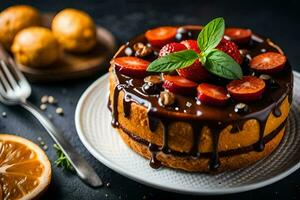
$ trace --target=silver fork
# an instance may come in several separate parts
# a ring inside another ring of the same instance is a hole
[[[34,115],[44,127],[53,139],[58,145],[69,160],[80,178],[87,184],[93,187],[97,187],[103,185],[102,181],[91,166],[87,162],[84,158],[77,153],[68,141],[64,138],[62,133],[46,118],[42,112],[27,100],[31,93],[31,88],[25,77],[23,75],[19,70],[16,65],[12,58],[8,56],[6,57],[7,63],[3,60],[0,61],[0,102],[7,105],[20,105]]]

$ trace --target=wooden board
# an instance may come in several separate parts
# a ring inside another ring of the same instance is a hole
[[[116,49],[116,42],[114,37],[111,32],[104,28],[97,26],[97,44],[94,49],[87,53],[81,54],[74,54],[63,52],[59,60],[46,68],[32,68],[21,64],[17,64],[21,70],[30,81],[35,82],[41,82],[58,81],[74,79],[85,77],[91,75],[93,75],[98,72],[107,70],[109,67],[109,62],[113,55]],[[43,26],[49,27],[51,21],[53,17],[53,14],[43,14]]]

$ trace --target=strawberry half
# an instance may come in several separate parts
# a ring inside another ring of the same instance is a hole
[[[197,97],[201,102],[202,103],[212,105],[222,105],[226,104],[229,98],[227,90],[223,87],[210,84],[206,83],[202,83],[197,87],[197,91],[198,93]]]
[[[198,53],[200,53],[200,49],[199,48],[196,40],[183,40],[185,41],[181,41],[181,44],[185,45],[187,49],[189,49],[193,50]]]
[[[239,64],[241,64],[243,60],[243,59],[242,55],[241,55],[237,45],[235,43],[224,38],[223,38],[216,48],[224,52],[230,56]]]
[[[145,34],[145,36],[151,45],[157,47],[161,47],[166,44],[174,40],[177,30],[178,29],[174,27],[165,26],[161,27],[160,27],[153,29],[148,30]]]
[[[227,85],[227,89],[231,96],[235,99],[239,101],[246,102],[253,101],[261,98],[262,95],[265,89],[265,82],[261,79],[254,76],[245,76],[241,79],[233,80]]]
[[[203,66],[199,61],[200,60],[196,60],[191,66],[185,68],[177,69],[177,71],[179,75],[184,77],[190,80],[197,82],[202,81],[210,77],[210,75],[209,73]]]
[[[178,76],[164,75],[164,80],[163,87],[171,92],[178,94],[187,95],[191,95],[195,94],[197,85],[198,84],[185,78],[181,76]]]
[[[159,52],[159,57],[165,56],[171,53],[177,52],[180,51],[188,49],[184,46],[185,45],[179,43],[173,42],[174,43],[170,43],[163,46]]]
[[[132,77],[143,77],[147,75],[147,71],[146,70],[150,62],[147,61],[136,57],[126,56],[128,57],[121,57],[115,58],[113,61],[114,66],[115,64],[115,70],[116,70],[125,75]]]
[[[196,82],[207,79],[210,76],[209,73],[202,65],[199,61],[200,60],[196,60],[191,66],[185,68],[179,69],[177,71],[179,75],[184,77],[188,79]],[[199,48],[196,40],[185,40],[180,43],[184,45],[185,45],[186,48],[189,49],[193,50],[198,53],[200,53],[200,49]]]
[[[251,68],[257,71],[264,73],[268,73],[270,74],[275,73],[283,69],[287,60],[285,56],[281,54],[273,52],[267,52],[254,57],[249,63]]]
[[[251,38],[252,34],[252,31],[250,29],[234,28],[227,28],[225,31],[225,35],[229,37],[230,39],[238,44],[245,44],[249,42]]]

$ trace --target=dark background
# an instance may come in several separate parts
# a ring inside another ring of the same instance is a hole
[[[283,48],[295,70],[300,70],[299,35],[300,31],[299,16],[299,4],[296,0],[292,1],[245,1],[241,0],[237,1],[195,1],[169,0],[165,1],[153,0],[149,1],[125,0],[110,0],[52,1],[48,0],[18,1],[1,0],[0,6],[1,10],[11,5],[18,4],[30,4],[45,12],[56,12],[67,7],[81,9],[91,14],[97,24],[109,29],[116,37],[119,44],[124,43],[135,35],[144,31],[148,28],[159,25],[192,24],[204,24],[213,18],[220,16],[224,17],[228,26],[235,26],[248,27],[256,32],[271,38]],[[51,114],[54,122],[64,133],[74,146],[93,166],[106,183],[110,182],[110,187],[104,187],[97,189],[92,189],[83,184],[76,176],[57,168],[53,162],[56,158],[55,152],[52,147],[53,142],[36,120],[28,113],[18,108],[10,108],[0,105],[0,112],[7,112],[7,118],[0,117],[0,132],[20,135],[38,143],[37,137],[41,136],[49,147],[46,152],[52,162],[53,170],[52,183],[42,199],[175,199],[254,199],[258,198],[271,199],[300,199],[300,174],[299,170],[283,180],[264,188],[248,192],[220,197],[188,196],[165,192],[145,186],[130,180],[114,172],[103,165],[91,156],[81,143],[76,133],[74,122],[74,113],[77,102],[84,91],[100,74],[94,77],[69,83],[33,84],[33,92],[31,99],[37,106],[41,96],[45,94],[55,96],[65,111],[65,117],[56,116],[53,107],[49,107],[46,113]]]

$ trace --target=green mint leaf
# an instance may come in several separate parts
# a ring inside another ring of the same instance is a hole
[[[209,22],[202,30],[198,36],[197,42],[199,47],[202,52],[209,52],[213,49],[219,44],[223,37],[225,28],[225,23],[224,19],[220,17],[221,18],[217,18]]]
[[[185,50],[183,51],[175,52],[159,58],[155,60],[148,66],[147,71],[152,72],[161,72],[172,71],[181,68],[187,67],[193,64],[199,57],[197,53],[195,51],[191,50]]]
[[[207,70],[216,75],[227,79],[241,79],[243,75],[242,70],[239,64],[231,57],[225,53],[221,51],[217,50],[213,50],[207,55],[205,64],[204,66]]]

